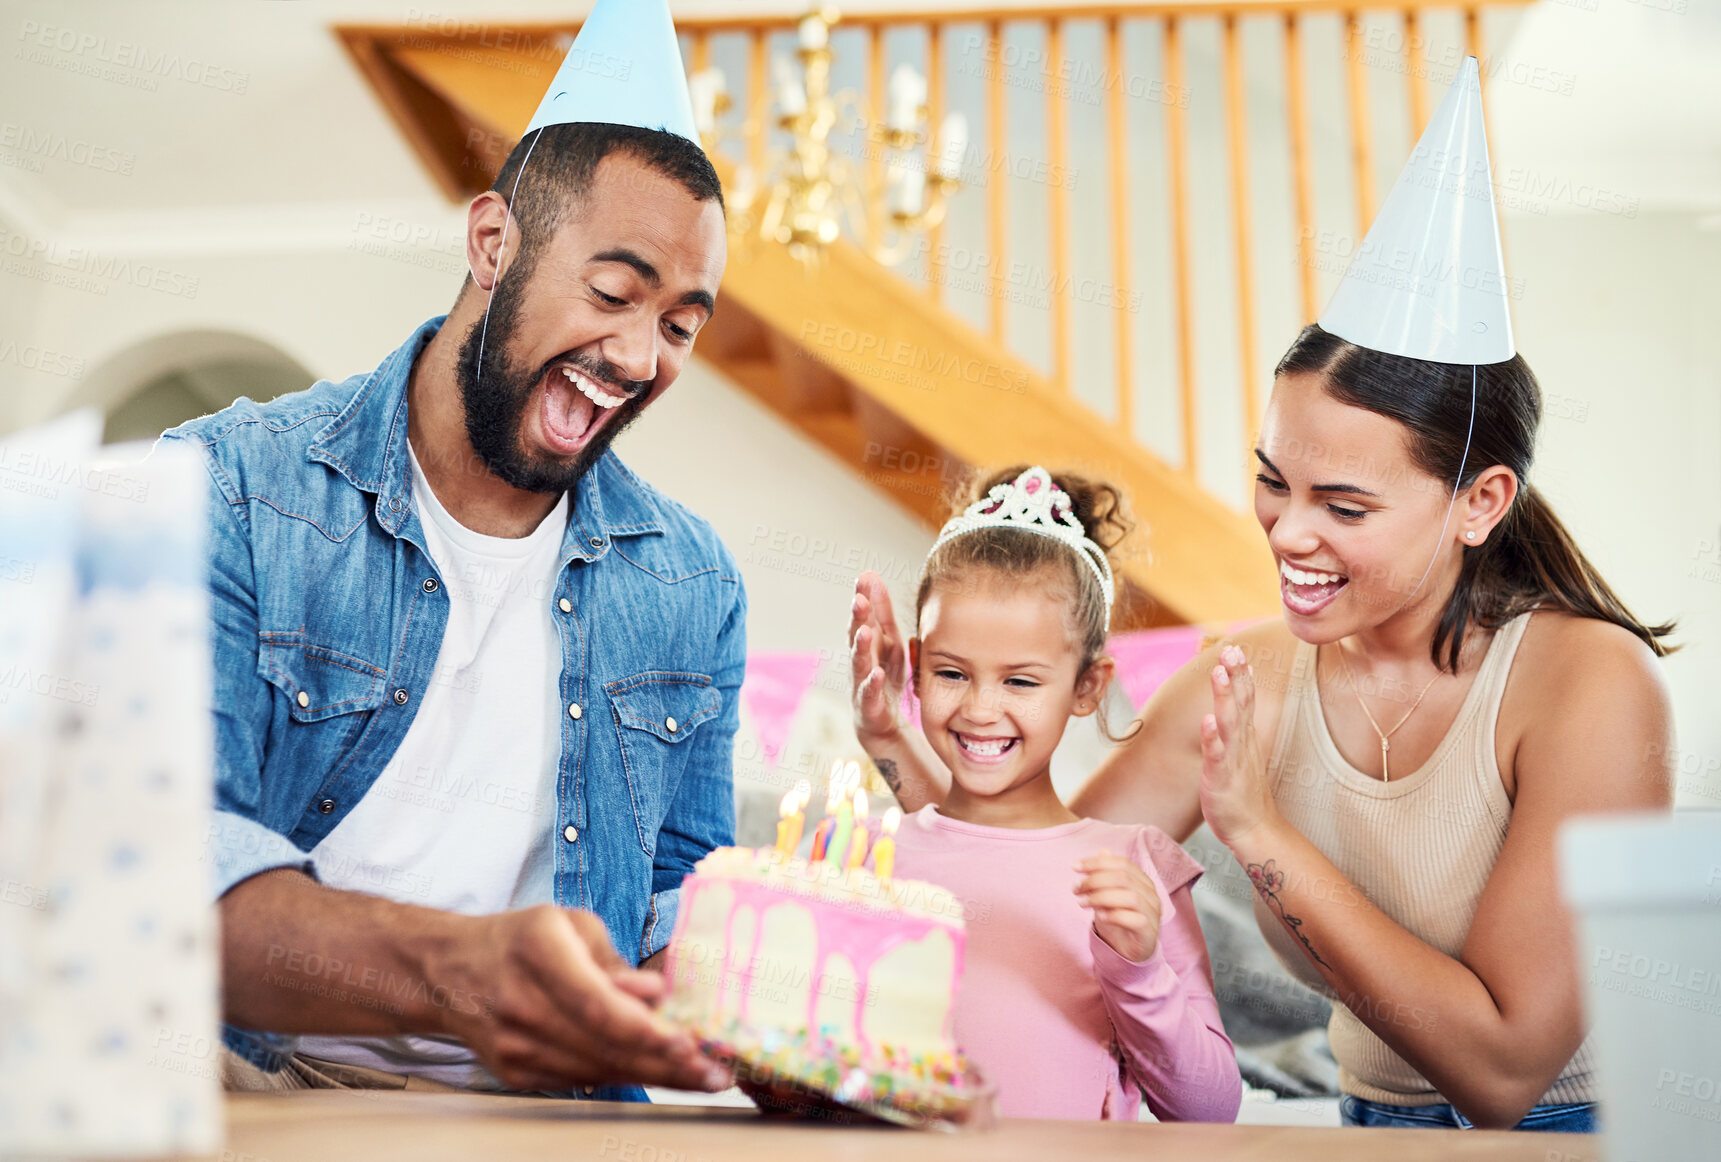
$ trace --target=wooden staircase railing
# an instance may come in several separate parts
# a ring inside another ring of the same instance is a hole
[[[1125,482],[1152,530],[1147,556],[1126,563],[1125,575],[1149,597],[1127,618],[1135,624],[1225,620],[1274,610],[1277,584],[1254,521],[1217,497],[1243,476],[1270,369],[1260,358],[1292,335],[1261,336],[1258,277],[1294,263],[1296,319],[1313,320],[1331,264],[1315,251],[1331,216],[1318,213],[1315,182],[1347,188],[1359,241],[1377,206],[1377,156],[1396,166],[1465,52],[1483,58],[1484,9],[1521,6],[1526,0],[1427,5],[1411,0],[1377,0],[1362,7],[1337,0],[1191,0],[848,14],[831,32],[836,86],[858,90],[876,124],[889,65],[909,60],[928,77],[930,125],[957,107],[980,126],[946,223],[925,240],[915,270],[894,273],[844,244],[811,276],[768,246],[733,247],[724,296],[742,309],[720,311],[698,352],[914,512],[935,521],[945,509],[942,486],[957,467],[1031,458],[1100,470]],[[578,23],[461,23],[431,18],[404,26],[341,26],[336,31],[450,198],[485,190],[554,74]],[[690,69],[716,64],[726,72],[744,131],[718,164],[761,163],[774,133],[768,116],[770,56],[793,51],[796,15],[678,19]],[[1200,374],[1197,271],[1226,270],[1233,286],[1226,309],[1239,377],[1229,389]],[[1140,205],[1149,191],[1135,179],[1149,135],[1163,140],[1164,265],[1144,271],[1138,251],[1153,241]],[[1071,151],[1083,143],[1104,152],[1104,227],[1074,217]],[[1312,122],[1308,64],[1340,37],[1346,113]],[[1196,140],[1223,157],[1223,177],[1191,172],[1191,95],[1221,113],[1223,142]],[[1254,145],[1249,96],[1273,86],[1290,158],[1273,159]],[[1405,120],[1391,150],[1376,150],[1386,126],[1373,112],[1382,72],[1403,72]],[[1158,304],[1169,318],[1169,377],[1154,370],[1140,304]],[[1295,223],[1288,251],[1259,246],[1255,220],[1273,202]],[[1347,174],[1320,167],[1310,125],[1347,135]],[[1232,463],[1203,464],[1203,415],[1233,415],[1223,444]],[[1012,204],[1023,161],[1044,190],[1045,214]],[[1023,283],[1044,302],[1043,350],[1035,356],[1033,311],[1011,302]],[[1193,208],[1228,202],[1224,236],[1193,228]],[[863,126],[832,145],[879,165]],[[1011,247],[1040,234],[1046,262],[1012,256]],[[1289,189],[1256,186],[1251,177],[1286,167]],[[1150,417],[1175,414],[1173,441]],[[1099,245],[1071,246],[1078,229]]]

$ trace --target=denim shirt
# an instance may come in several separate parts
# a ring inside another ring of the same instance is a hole
[[[407,439],[407,385],[416,358],[444,320],[426,322],[375,371],[259,404],[246,399],[164,434],[203,448],[213,487],[211,550],[217,797],[210,851],[217,895],[258,872],[282,866],[315,872],[308,854],[367,793],[401,744],[436,665],[448,617],[448,596],[428,553],[412,497]],[[607,451],[576,486],[553,600],[562,646],[561,702],[555,895],[559,905],[596,912],[622,957],[636,963],[664,947],[673,928],[683,876],[712,848],[733,843],[732,749],[745,661],[746,599],[737,564],[707,522],[652,489]],[[268,1069],[265,1044],[288,1049],[291,1040],[229,1031],[228,1044]]]

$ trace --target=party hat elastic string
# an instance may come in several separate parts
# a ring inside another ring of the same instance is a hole
[[[1431,571],[1434,564],[1439,558],[1441,547],[1461,486],[1474,427],[1477,393],[1477,366],[1472,363],[1472,393],[1469,424],[1467,428],[1466,440],[1453,492],[1436,546],[1435,552],[1417,585],[1411,592],[1407,600],[1415,596]]]
[[[498,254],[499,264],[504,254],[509,222],[513,216],[513,208],[519,184],[537,142],[543,136],[540,131],[529,146],[510,192]],[[499,267],[492,281],[481,331],[476,374],[482,376],[484,347],[487,336],[488,322],[496,288],[503,273]]]

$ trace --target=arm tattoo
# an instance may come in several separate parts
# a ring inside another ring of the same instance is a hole
[[[1331,967],[1317,952],[1302,931],[1303,920],[1286,912],[1283,901],[1278,894],[1284,883],[1284,873],[1276,868],[1276,861],[1269,859],[1265,864],[1251,863],[1246,866],[1247,875],[1256,889],[1272,910],[1302,945],[1311,959],[1317,964],[1331,971]]]
[[[900,800],[901,796],[901,776],[894,761],[886,759],[873,760],[880,774],[895,796]]]

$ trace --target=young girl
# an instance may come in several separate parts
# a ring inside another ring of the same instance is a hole
[[[905,819],[897,837],[896,874],[942,885],[963,898],[968,919],[966,965],[954,1019],[958,1043],[996,1087],[1003,1116],[1135,1119],[1142,1094],[1160,1120],[1233,1121],[1242,1089],[1231,1043],[1223,1030],[1190,888],[1202,868],[1158,828],[1081,819],[1063,804],[1052,785],[1049,762],[1070,717],[1097,713],[1115,664],[1104,652],[1113,589],[1107,552],[1130,528],[1116,489],[1032,467],[1001,472],[979,486],[980,499],[947,523],[922,572],[910,656],[926,740],[952,772],[950,794]],[[889,760],[878,765],[894,781]]]

